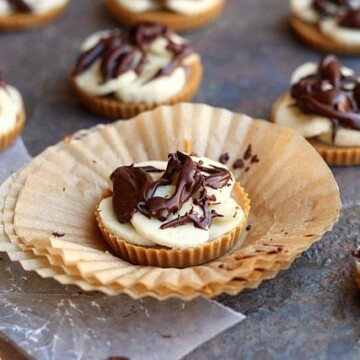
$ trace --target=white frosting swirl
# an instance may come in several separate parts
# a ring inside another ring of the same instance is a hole
[[[100,70],[100,60],[98,60],[89,68],[75,77],[75,81],[78,87],[90,95],[95,96],[102,96],[112,94],[123,103],[142,103],[151,104],[164,101],[172,97],[181,91],[184,87],[187,81],[185,66],[189,65],[194,61],[198,59],[198,55],[192,54],[184,59],[181,66],[177,68],[169,75],[154,78],[158,71],[170,64],[173,54],[165,48],[169,42],[163,38],[157,38],[149,47],[147,55],[148,60],[140,74],[137,74],[134,70],[130,70],[104,83]],[[83,52],[93,47],[101,38],[105,38],[111,34],[111,31],[99,31],[88,38],[84,41],[81,47]],[[185,39],[175,34],[171,34],[171,40],[177,43],[185,43]],[[141,58],[141,52],[137,48],[136,59]]]
[[[23,0],[26,4],[30,6],[32,10],[31,14],[42,14],[48,12],[52,10],[60,7],[66,4],[70,0]],[[15,9],[11,6],[9,1],[5,0],[0,0],[0,16],[7,16],[12,14],[15,13]]]
[[[139,13],[147,11],[155,10],[164,9],[179,13],[188,15],[200,13],[209,9],[213,7],[220,0],[164,0],[160,1],[154,0],[117,0],[118,4],[130,12]]]
[[[137,212],[133,215],[129,223],[122,224],[117,221],[112,204],[112,198],[107,198],[101,201],[98,210],[104,225],[107,229],[120,238],[132,244],[144,246],[154,246],[159,245],[173,248],[182,249],[199,245],[212,240],[232,230],[242,222],[245,214],[238,203],[230,197],[235,181],[232,177],[226,186],[220,189],[213,189],[207,186],[208,195],[215,195],[216,201],[210,204],[210,208],[223,216],[213,218],[210,228],[205,230],[197,228],[191,223],[171,228],[161,229],[160,227],[163,223],[155,218],[150,219],[141,213]],[[190,198],[182,207],[179,212],[170,216],[167,221],[173,220],[191,210],[196,211],[201,217],[202,211],[200,207],[194,204]],[[174,193],[175,185],[159,187],[154,196],[168,197]],[[217,167],[226,168],[223,164],[204,158],[192,157],[193,161],[203,161],[203,166],[213,165]],[[162,169],[166,168],[167,162],[153,161],[136,164],[135,166],[152,166]],[[159,178],[159,173],[152,173],[154,179]]]
[[[336,132],[334,142],[332,138],[333,130],[331,122],[329,118],[324,117],[314,114],[305,114],[295,105],[295,101],[288,92],[283,98],[282,100],[278,105],[274,117],[274,121],[280,125],[292,128],[306,138],[311,138],[316,137],[324,143],[333,144],[339,146],[360,146],[360,131],[346,128],[340,126]],[[309,62],[298,67],[293,73],[291,79],[291,85],[297,82],[302,78],[316,73],[318,68],[318,64]],[[345,67],[341,67],[341,72],[346,76],[355,74],[353,70]]]
[[[22,108],[23,104],[22,98],[18,90],[10,85],[6,85],[5,87],[0,87],[0,135],[6,134],[13,129],[16,123],[19,114]]]

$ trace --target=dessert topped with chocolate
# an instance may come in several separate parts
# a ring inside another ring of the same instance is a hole
[[[81,52],[72,71],[72,78],[74,87],[81,101],[92,110],[101,114],[105,112],[104,116],[108,116],[107,112],[108,102],[94,103],[94,98],[105,98],[113,101],[111,105],[115,109],[119,103],[127,105],[134,105],[135,109],[130,109],[130,115],[137,114],[139,110],[136,104],[144,104],[144,110],[152,108],[159,104],[190,100],[196,91],[201,79],[202,70],[200,57],[196,53],[191,45],[183,38],[173,32],[165,26],[152,22],[144,22],[128,31],[124,31],[117,29],[97,32],[86,39],[81,46]],[[119,112],[111,113],[109,117],[128,117],[125,110],[119,108]]]
[[[274,106],[273,119],[276,123],[293,128],[306,138],[316,138],[325,143],[332,145],[348,147],[353,146],[360,146],[360,80],[352,70],[341,66],[338,59],[333,55],[327,55],[320,60],[319,64],[307,63],[296,69],[292,76],[290,92],[282,97]]]
[[[212,240],[230,231],[241,223],[245,217],[240,205],[231,196],[235,183],[234,177],[224,165],[206,158],[192,156],[179,152],[169,154],[168,162],[158,161],[133,164],[117,168],[111,175],[113,186],[113,196],[101,201],[98,210],[105,227],[126,241],[140,246],[164,246],[170,248],[182,249],[199,245]]]
[[[292,24],[294,28],[300,36],[311,44],[327,51],[335,51],[347,53],[358,53],[360,44],[360,0],[291,0],[290,2],[292,13]]]

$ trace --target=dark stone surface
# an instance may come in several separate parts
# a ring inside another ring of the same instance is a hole
[[[281,272],[275,279],[263,283],[258,289],[246,292],[234,297],[222,296],[218,299],[224,304],[247,315],[247,320],[211,340],[186,357],[188,359],[360,359],[360,296],[354,282],[354,269],[350,253],[360,242],[360,220],[359,169],[354,167],[346,169],[336,168],[334,172],[339,184],[344,204],[340,220],[333,232],[328,234],[294,263],[291,269]],[[203,57],[205,76],[196,101],[226,108],[261,118],[267,118],[273,101],[286,90],[291,72],[298,65],[306,61],[319,59],[320,53],[299,43],[290,30],[288,20],[288,2],[283,0],[228,0],[225,11],[217,22],[204,29],[186,35],[194,44]],[[68,80],[70,68],[76,56],[78,47],[82,39],[93,31],[112,27],[114,23],[105,10],[101,1],[91,0],[73,0],[66,14],[48,27],[28,32],[1,34],[0,67],[9,83],[16,85],[25,97],[28,120],[23,139],[33,156],[68,134],[106,121],[83,110],[78,106],[69,86]],[[343,57],[342,62],[360,72],[360,65],[357,58]]]

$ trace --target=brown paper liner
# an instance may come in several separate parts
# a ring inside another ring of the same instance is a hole
[[[142,112],[150,110],[162,105],[170,105],[186,101],[190,101],[196,94],[202,78],[202,65],[200,59],[196,59],[193,64],[192,64],[186,68],[187,74],[187,80],[184,88],[177,94],[165,101],[158,103],[149,104],[141,103],[137,104],[135,103],[124,103],[110,96],[102,97],[95,97],[88,94],[78,87],[73,78],[71,80],[73,88],[79,101],[83,106],[97,115],[113,119],[128,119]]]
[[[309,45],[317,49],[321,50],[325,52],[349,55],[356,55],[360,53],[360,45],[353,45],[335,42],[332,39],[321,33],[317,25],[309,24],[303,21],[294,15],[292,15],[290,20],[292,27],[300,39]]]
[[[8,252],[27,269],[36,270],[41,276],[54,278],[62,283],[76,284],[85,290],[102,288],[103,293],[112,294],[126,293],[135,298],[150,296],[160,299],[176,297],[188,300],[200,295],[213,296],[223,293],[235,294],[244,289],[257,287],[261,281],[275,276],[279,270],[289,267],[292,261],[331,228],[338,217],[340,204],[338,189],[332,175],[319,156],[307,142],[293,131],[224,110],[202,105],[181,104],[173,107],[161,107],[152,112],[142,114],[130,122],[119,122],[80,134],[66,143],[60,144],[33,173],[26,178],[17,200],[8,206],[15,208],[14,218],[3,219],[5,224],[14,226],[17,241],[24,241],[27,259],[21,258],[22,250]],[[203,265],[181,269],[167,269],[133,265],[108,253],[92,213],[104,190],[109,187],[108,174],[118,165],[150,159],[165,159],[167,152],[178,149],[184,151],[184,139],[189,139],[193,151],[216,160],[223,152],[228,152],[232,161],[237,158],[242,158],[251,143],[252,154],[258,156],[260,162],[250,163],[250,159],[245,161],[247,166],[235,171],[235,175],[247,191],[252,202],[252,209],[249,219],[251,227],[244,242],[239,249],[235,246],[229,254]],[[66,233],[59,239],[53,239],[54,230]]]
[[[0,135],[0,152],[2,152],[9,148],[12,144],[13,145],[17,138],[19,136],[23,129],[25,123],[25,119],[26,117],[24,108],[23,105],[17,117],[17,119],[14,127],[8,132],[6,134]]]
[[[66,4],[51,10],[43,14],[15,13],[11,15],[0,17],[0,29],[6,31],[10,31],[28,29],[35,28],[46,24],[50,22],[63,13],[67,6],[67,2]]]
[[[315,138],[307,139],[311,145],[315,148],[325,161],[328,165],[335,166],[347,166],[356,165],[360,164],[360,147],[345,147],[327,144]],[[278,108],[285,98],[286,94],[284,94],[277,99],[274,103],[272,109],[271,117],[271,121],[275,123],[275,119],[276,113]]]
[[[115,253],[125,260],[133,264],[152,266],[156,266],[166,268],[183,268],[202,264],[214,259],[228,252],[234,245],[245,225],[250,211],[250,202],[245,191],[241,186],[236,182],[232,196],[241,206],[244,212],[244,219],[235,229],[212,241],[196,247],[180,250],[161,247],[154,248],[138,246],[131,244],[119,238],[108,230],[103,223],[99,212],[96,210],[96,220],[105,239]]]
[[[141,22],[148,21],[154,21],[165,25],[171,28],[175,31],[186,31],[195,29],[203,26],[213,21],[221,12],[225,4],[225,0],[220,0],[212,7],[200,13],[190,15],[186,15],[164,10],[156,11],[150,11],[139,13],[134,13],[125,9],[114,0],[106,0],[105,3],[113,17],[122,24],[130,27],[134,26]]]

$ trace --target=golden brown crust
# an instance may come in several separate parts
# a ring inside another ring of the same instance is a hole
[[[201,27],[214,20],[221,12],[225,4],[225,0],[220,0],[211,7],[200,13],[190,15],[186,15],[164,10],[154,11],[150,11],[139,13],[134,13],[125,9],[115,0],[105,0],[106,5],[115,19],[124,25],[131,27],[143,21],[154,21],[165,25],[176,31],[186,31]]]
[[[347,166],[356,165],[360,164],[360,147],[343,147],[324,143],[316,138],[307,139],[312,146],[316,149],[328,165],[337,166]],[[283,94],[275,101],[272,107],[271,116],[271,121],[276,123],[275,119],[275,115],[279,106],[283,102],[286,95],[288,94]]]
[[[170,249],[160,246],[155,248],[149,247],[145,247],[131,244],[119,238],[106,229],[97,210],[95,214],[98,225],[106,240],[114,252],[119,255],[122,259],[134,264],[163,267],[164,268],[182,268],[199,265],[214,259],[228,252],[234,245],[245,225],[250,211],[250,201],[247,194],[240,185],[236,182],[232,196],[241,206],[244,212],[244,218],[241,224],[231,231],[212,241],[195,247],[180,250],[176,249]]]
[[[309,24],[303,21],[293,14],[291,17],[291,24],[298,37],[306,43],[311,46],[326,52],[351,55],[355,55],[360,53],[360,46],[334,42],[334,41],[325,35],[320,32],[317,25]]]
[[[61,14],[62,14],[67,6],[67,2],[66,4],[51,10],[45,13],[41,14],[16,13],[6,16],[0,17],[0,29],[6,31],[10,31],[28,29],[35,28],[46,24],[50,22]]]
[[[24,108],[23,105],[17,117],[17,120],[14,127],[7,133],[2,135],[0,135],[0,152],[2,152],[8,148],[12,145],[20,134],[21,133],[25,123],[25,119],[26,117]]]
[[[202,79],[202,66],[200,58],[197,58],[187,69],[186,85],[180,92],[169,99],[159,103],[148,104],[142,103],[122,103],[121,101],[109,96],[103,97],[98,97],[92,96],[86,93],[78,87],[73,77],[72,78],[72,85],[79,101],[84,107],[98,115],[112,119],[128,119],[144,111],[150,110],[162,105],[170,105],[191,100],[195,95]]]

